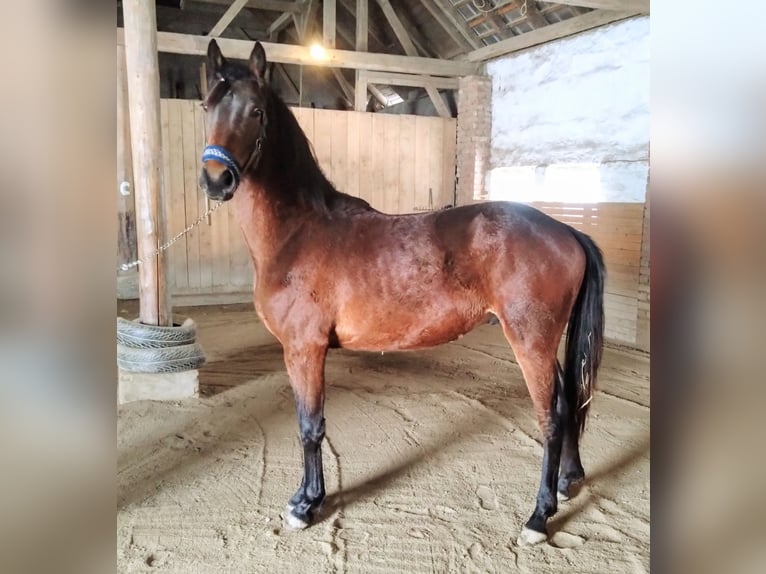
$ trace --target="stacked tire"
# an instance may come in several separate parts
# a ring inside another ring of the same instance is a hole
[[[117,317],[117,360],[119,368],[127,372],[150,373],[172,373],[196,369],[206,363],[203,349],[196,341],[196,325],[192,319],[186,318],[182,323],[171,326],[146,325],[137,320],[129,320]]]

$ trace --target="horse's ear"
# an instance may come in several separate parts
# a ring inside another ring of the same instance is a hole
[[[209,43],[207,53],[207,59],[208,75],[214,78],[218,71],[222,68],[226,61],[222,54],[216,41],[213,38]]]
[[[250,69],[257,79],[260,85],[266,83],[266,67],[267,63],[265,51],[260,42],[256,42],[249,59],[249,65]]]

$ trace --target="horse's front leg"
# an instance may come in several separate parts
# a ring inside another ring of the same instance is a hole
[[[324,366],[327,349],[327,345],[304,345],[293,344],[285,346],[284,358],[296,402],[301,440],[303,448],[304,474],[300,487],[290,500],[284,514],[285,523],[289,528],[304,529],[311,523],[325,496],[321,444],[325,435],[325,422],[323,414],[324,398]]]

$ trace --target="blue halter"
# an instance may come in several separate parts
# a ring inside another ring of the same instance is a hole
[[[239,164],[230,153],[230,152],[221,146],[213,145],[209,145],[204,148],[202,156],[202,161],[203,163],[209,160],[215,160],[225,165],[231,172],[234,178],[235,188],[238,187],[241,179],[241,170]]]

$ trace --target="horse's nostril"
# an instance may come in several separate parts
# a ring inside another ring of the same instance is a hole
[[[228,188],[232,186],[234,182],[234,177],[232,172],[228,168],[220,175],[220,182],[224,188]]]

